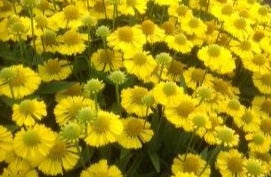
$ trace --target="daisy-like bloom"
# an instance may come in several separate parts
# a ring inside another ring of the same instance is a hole
[[[261,41],[260,42],[260,46],[263,51],[269,54],[271,54],[271,47],[270,49],[271,45],[271,41],[270,37],[263,37]]]
[[[179,34],[173,36],[169,36],[166,38],[166,42],[169,48],[181,53],[186,54],[184,53],[188,53],[192,50],[193,46],[193,45],[187,38],[183,33],[179,33]]]
[[[135,11],[137,11],[141,14],[144,14],[147,8],[147,5],[146,5],[148,1],[142,0],[121,0],[120,3],[120,5],[118,7],[119,12],[124,15],[130,15],[134,16],[135,15]]]
[[[38,169],[44,173],[44,174],[51,175],[63,174],[63,171],[71,170],[77,163],[79,158],[78,153],[78,148],[77,148],[73,145],[66,142],[58,138],[57,138],[53,146],[43,161],[39,164]]]
[[[185,18],[181,19],[180,24],[181,22],[181,29],[186,33],[189,35],[195,35],[199,37],[203,36],[207,30],[207,27],[202,20],[196,17],[193,16],[189,18]]]
[[[63,126],[62,126],[59,134],[61,139],[65,140],[65,142],[74,143],[78,143],[79,139],[83,137],[82,134],[83,136],[83,127],[78,123],[74,121],[70,121],[67,123]]]
[[[260,121],[259,128],[260,128],[259,130],[265,134],[268,138],[271,138],[271,120],[269,116],[263,115],[262,114]]]
[[[147,116],[153,112],[150,109],[147,114],[146,116],[146,113],[148,108],[147,107],[144,103],[143,101],[144,95],[145,97],[148,93],[148,91],[146,88],[137,86],[135,86],[132,88],[123,89],[121,92],[121,106],[125,109],[127,113],[131,114],[135,114],[140,117],[142,117]]]
[[[177,4],[173,4],[169,6],[168,11],[169,16],[172,16],[178,18],[178,20],[181,20],[183,18],[189,18],[193,16],[193,13],[191,9],[183,4],[184,3],[181,3]]]
[[[157,65],[156,61],[153,58],[148,52],[144,51],[137,51],[135,52],[130,52],[134,54],[128,54],[130,55],[125,57],[127,57],[124,61],[124,65],[128,73],[136,75],[139,79],[146,80],[150,77],[150,73],[152,73]]]
[[[172,18],[168,19],[170,20],[163,22],[165,23],[162,23],[161,27],[165,32],[166,35],[173,35],[179,32],[177,28],[176,29],[175,21],[177,20],[172,20]]]
[[[108,161],[103,159],[98,162],[91,165],[90,166],[90,167],[83,171],[81,173],[80,177],[101,177],[105,176],[112,177],[121,177],[123,176],[121,172],[118,168],[117,166],[113,165],[109,166],[107,162]]]
[[[60,101],[56,106],[54,110],[55,118],[56,116],[56,121],[59,125],[63,125],[68,122],[68,121],[73,120],[76,118],[77,114],[80,110],[80,109],[84,107],[88,107],[95,108],[95,104],[93,100],[79,96],[73,96],[75,97],[70,96],[69,97],[61,99]]]
[[[211,78],[212,78],[210,74],[205,70],[200,68],[190,67],[186,70],[185,70],[183,74],[184,76],[187,87],[194,89],[195,89],[199,86],[204,85],[209,85],[211,82]]]
[[[225,30],[238,39],[241,40],[247,39],[248,36],[252,34],[253,30],[252,28],[249,20],[245,18],[238,15],[239,14],[235,14],[230,17],[232,18],[227,18],[225,21],[223,28]]]
[[[261,161],[257,159],[253,158],[250,158],[246,160],[245,164],[246,172],[247,172],[246,175],[247,176],[261,177],[265,177],[266,176],[268,171],[266,165]]]
[[[271,154],[269,152],[265,153],[262,153],[252,152],[248,155],[250,155],[250,157],[257,159],[258,159],[266,166],[268,171],[270,172],[271,168]]]
[[[100,111],[97,114],[97,118],[93,123],[88,126],[87,131],[87,136],[85,139],[86,143],[91,146],[98,147],[104,146],[110,143],[116,142],[117,141],[117,137],[122,133],[123,129],[123,125],[118,115],[115,114],[110,112]]]
[[[245,68],[253,72],[262,73],[264,73],[270,71],[271,67],[269,63],[269,58],[266,57],[269,57],[262,54],[256,54],[252,56],[242,60],[242,62]]]
[[[38,71],[41,78],[43,82],[49,82],[54,80],[57,81],[66,79],[71,73],[72,71],[72,67],[67,60],[49,59],[49,60],[45,62],[41,65],[38,65]]]
[[[216,17],[219,21],[224,21],[229,18],[230,18],[233,13],[234,13],[235,9],[232,2],[228,2],[230,3],[226,3],[221,5],[222,4],[217,4],[211,7],[210,9],[210,13]]]
[[[12,120],[16,122],[16,124],[20,126],[24,125],[28,126],[32,126],[35,124],[36,120],[40,121],[41,119],[47,115],[46,106],[46,105],[43,101],[39,101],[36,99],[31,99],[33,100],[27,99],[25,100],[24,100],[18,104],[14,104],[12,108],[13,109]]]
[[[57,51],[58,47],[58,43],[59,43],[57,39],[57,33],[55,31],[47,29],[45,29],[42,35],[37,37],[36,42],[35,40],[36,46],[36,50],[40,55],[43,52],[48,52],[55,53]]]
[[[156,101],[161,104],[165,106],[173,106],[178,105],[179,101],[183,98],[184,93],[183,92],[183,88],[177,86],[175,82],[161,82],[155,86],[152,91],[153,91],[153,95]]]
[[[108,45],[116,50],[120,50],[125,53],[131,50],[141,49],[146,42],[146,39],[142,31],[136,27],[124,26],[122,27],[120,27],[112,33],[107,37]]]
[[[40,77],[31,69],[27,67],[23,67],[23,65],[11,65],[13,66],[3,68],[0,72],[0,94],[4,95],[10,98],[18,99],[31,94],[38,89],[39,86],[41,81]]]
[[[152,129],[150,127],[150,123],[145,121],[145,120],[132,117],[129,117],[129,118],[122,120],[123,126],[124,127],[123,130],[122,134],[118,137],[118,143],[125,148],[130,149],[137,149],[142,147],[142,144],[150,141],[154,133]]]
[[[270,137],[267,136],[262,133],[263,132],[257,131],[259,132],[250,133],[245,136],[245,137],[248,142],[248,146],[251,152],[255,152],[264,153],[268,152],[270,149],[271,141]]]
[[[36,124],[34,127],[28,128],[27,129],[23,128],[18,132],[15,134],[13,146],[15,151],[17,155],[23,158],[27,158],[31,163],[32,161],[35,165],[36,164],[42,161],[43,158],[47,155],[54,144],[54,143],[56,136],[54,132],[52,132],[52,130],[48,128],[43,125]]]
[[[269,97],[259,96],[255,96],[252,102],[252,108],[256,110],[259,115],[263,114],[268,116],[271,115],[271,98]]]
[[[171,107],[167,106],[165,108],[165,113],[167,120],[168,120],[177,127],[182,127],[186,124],[188,120],[187,119],[190,114],[195,110],[198,103],[199,102],[195,99],[194,99],[187,95],[183,95],[181,99],[177,102],[179,103]]]
[[[140,28],[146,37],[148,43],[149,42],[151,44],[158,42],[160,42],[164,40],[165,36],[164,30],[160,29],[153,21],[149,20],[144,20],[141,25]]]
[[[66,98],[70,96],[82,96],[83,94],[83,87],[84,86],[80,85],[80,83],[76,83],[74,84],[69,87],[68,88],[56,93],[55,98],[56,96],[56,101],[59,102],[60,102],[61,99]]]
[[[14,2],[11,2],[7,0],[2,0],[0,3],[0,12],[1,10],[0,18],[5,18],[10,16],[14,14],[14,9],[13,9],[14,7],[17,13],[21,11],[22,9],[22,7],[16,4],[18,3]]]
[[[241,115],[233,117],[233,119],[235,123],[238,127],[243,129],[243,131],[248,132],[257,131],[259,127],[260,121],[259,115],[257,113],[255,109],[251,108],[246,108],[244,112]]]
[[[5,168],[1,176],[2,177],[39,177],[38,172],[34,169],[29,168],[25,169],[19,170],[16,168]]]
[[[262,51],[261,50],[258,43],[257,43],[251,39],[239,41],[235,40],[231,40],[229,44],[229,47],[232,52],[237,55],[243,60],[241,61],[245,60],[244,61],[248,60],[248,58],[254,58],[252,57],[256,54],[258,54]]]
[[[216,133],[215,131],[216,127],[221,126],[223,123],[223,119],[221,117],[214,113],[209,113],[209,119],[211,123],[211,127],[210,128],[206,130],[206,132],[204,136],[204,140],[209,144],[211,145],[215,145],[216,143]]]
[[[222,151],[218,154],[216,162],[216,167],[219,171],[222,176],[225,177],[233,177],[231,176],[240,177],[245,177],[246,175],[245,162],[245,158],[243,154],[239,152],[235,149],[232,149],[227,152],[226,151]]]
[[[91,15],[97,20],[102,19],[107,19],[105,18],[112,19],[113,15],[113,7],[112,3],[108,0],[97,0],[95,1],[89,1],[90,5],[91,8],[89,10]]]
[[[206,167],[206,161],[204,160],[197,154],[187,153],[189,154],[178,155],[178,156],[174,158],[173,163],[171,167],[172,172],[176,175],[178,172],[193,173],[197,176],[201,174],[202,177],[209,177],[210,173],[210,166],[208,165],[206,169],[205,165]]]
[[[251,14],[253,14],[253,16],[251,16],[256,22],[256,23],[260,24],[264,24],[269,23],[269,19],[271,18],[270,8],[268,4],[263,5],[259,3],[258,3],[254,5],[253,4],[252,8],[249,9]]]
[[[13,138],[11,132],[8,131],[5,127],[1,126],[0,127],[0,162],[3,161],[6,157],[6,156],[12,148],[12,144]]]
[[[201,137],[205,135],[206,131],[212,127],[211,122],[207,113],[206,112],[207,109],[205,107],[204,111],[202,110],[193,111],[188,117],[187,125],[186,123],[183,127],[185,131],[190,131],[195,133]],[[202,107],[201,109],[203,109]]]
[[[253,73],[253,77],[252,75],[254,85],[258,88],[261,93],[267,94],[271,94],[271,73],[270,71],[268,72],[260,74],[262,73]]]
[[[95,69],[99,71],[103,71],[106,72],[111,70],[115,70],[119,69],[122,65],[122,56],[120,52],[114,51],[110,49],[98,49],[97,51],[93,53],[90,59],[90,62],[94,65]]]
[[[217,144],[221,145],[225,147],[234,147],[238,145],[239,141],[239,137],[235,132],[234,130],[224,125],[225,126],[217,126],[215,129],[216,140],[216,144]]]
[[[196,177],[198,176],[193,173],[180,172],[176,172],[178,173],[173,176],[170,177]]]
[[[75,31],[76,30],[70,30],[66,32],[61,36],[59,37],[60,43],[57,49],[57,50],[60,54],[67,55],[73,55],[82,53],[86,48],[86,46],[85,41],[88,40],[87,34],[80,33]]]
[[[226,101],[224,99],[223,102],[222,102],[220,107],[217,109],[222,109],[218,111],[223,112],[231,116],[232,117],[241,117],[239,116],[243,115],[245,108],[246,107],[242,105],[237,98],[233,98]]]
[[[218,94],[218,95],[224,99],[225,98],[229,98],[238,97],[236,96],[240,93],[238,88],[232,86],[231,83],[220,78],[213,77],[213,78],[210,85]]]
[[[232,72],[235,68],[235,62],[230,51],[227,49],[223,47],[216,44],[211,44],[211,45],[203,47],[198,51],[198,55],[197,53],[199,59],[204,62],[205,66],[209,67],[211,70],[220,74],[224,74]]]
[[[167,69],[167,76],[170,81],[180,82],[181,78],[182,79],[181,77],[184,71],[185,65],[186,64],[184,64],[179,61],[172,59],[170,64]]]

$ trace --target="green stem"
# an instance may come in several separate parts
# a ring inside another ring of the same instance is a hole
[[[191,135],[187,146],[185,155],[184,160],[186,159],[188,152],[193,141],[195,136],[195,132],[194,134],[195,131],[193,131]]]
[[[160,72],[158,76],[159,80],[157,81],[160,82],[162,78],[162,73],[164,68],[164,64],[162,64]]]
[[[96,112],[98,112],[98,100],[97,93],[94,94],[95,108]]]
[[[24,48],[21,36],[21,34],[18,34],[19,40],[19,45],[21,58],[25,63],[24,52]]]
[[[80,159],[80,162],[84,169],[86,169],[86,166],[83,159],[81,155],[81,151],[80,146],[77,141],[75,145],[78,152],[78,155]]]
[[[116,84],[115,89],[116,96],[117,106],[117,112],[120,113],[120,101],[119,90],[119,86],[120,85]]]
[[[12,1],[12,3],[13,9],[15,14],[17,15],[17,13],[15,1]]]
[[[31,22],[31,30],[32,34],[33,44],[34,50],[33,59],[32,63],[35,63],[34,59],[35,60],[36,45],[35,42],[35,37],[34,24],[33,11],[33,7],[32,6],[28,7],[31,8],[29,10]]]
[[[54,11],[57,11],[57,8],[55,0],[53,0],[53,3]]]
[[[117,13],[118,9],[118,4],[117,0],[114,0],[117,2],[114,2],[114,6],[113,15],[113,30],[115,29],[115,25],[117,16],[118,11]]]
[[[14,98],[14,91],[12,85],[11,87],[11,83],[9,83],[10,90],[11,92],[12,98],[14,101],[15,96]]]
[[[107,15],[106,8],[105,0],[103,0],[103,5],[106,21],[108,19]]]

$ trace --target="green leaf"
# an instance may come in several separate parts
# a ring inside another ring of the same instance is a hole
[[[74,84],[74,82],[62,81],[60,81],[58,82],[45,83],[41,84],[41,85],[37,92],[39,94],[50,94],[58,92],[64,90],[68,88]]]
[[[159,155],[155,152],[148,151],[149,156],[154,167],[157,173],[161,172],[160,171],[160,162]]]

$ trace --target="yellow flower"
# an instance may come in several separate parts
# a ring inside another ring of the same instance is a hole
[[[157,64],[153,58],[148,52],[142,51],[135,51],[137,52],[132,52],[128,55],[124,61],[124,65],[128,73],[134,74],[135,75],[140,79],[147,81],[150,76],[150,73],[152,73],[157,65]]]
[[[116,50],[120,50],[125,53],[131,51],[129,50],[141,49],[146,42],[146,39],[142,31],[139,29],[135,27],[125,26],[121,27],[120,27],[112,33],[107,37],[108,45]]]
[[[229,18],[231,18],[231,16],[234,12],[237,9],[235,9],[233,4],[231,1],[223,4],[219,4],[213,5],[210,9],[210,13],[216,17],[219,21],[224,21],[228,19]]]
[[[179,21],[184,18],[189,18],[193,16],[193,13],[191,9],[182,3],[178,3],[180,4],[171,4],[168,9],[168,13],[170,16],[174,16],[174,17],[178,18]]]
[[[149,42],[151,44],[158,42],[162,42],[164,40],[165,36],[164,30],[163,30],[156,25],[153,21],[149,20],[144,20],[141,24],[141,26],[139,27],[142,31],[146,37],[148,43]]]
[[[23,67],[23,65],[11,65],[13,66],[3,68],[0,72],[0,94],[2,94],[8,97],[18,99],[31,94],[36,90],[37,90],[40,84],[41,80],[39,76],[31,69],[27,67]]]
[[[194,16],[192,16],[188,18],[184,18],[180,20],[181,25],[181,29],[186,33],[189,35],[195,35],[199,37],[203,36],[206,32],[207,31],[207,27],[201,19]]]
[[[44,174],[51,175],[63,174],[63,171],[71,170],[77,163],[79,158],[78,154],[78,150],[74,145],[67,143],[62,140],[58,138],[57,137],[54,144],[48,154],[43,161],[39,164],[38,169],[44,173]]]
[[[190,88],[195,89],[200,86],[203,85],[208,85],[212,82],[211,81],[212,76],[207,72],[208,71],[200,68],[190,67],[188,69],[184,71],[183,75],[184,75],[186,85]]]
[[[210,173],[210,166],[205,163],[208,163],[204,160],[197,154],[187,153],[189,154],[178,155],[178,156],[174,158],[173,163],[171,167],[173,174],[175,174],[175,175],[179,172],[189,173],[193,173],[197,176],[201,174],[202,177],[209,177]],[[204,166],[207,165],[207,168]]]
[[[260,122],[260,118],[255,109],[251,108],[246,108],[243,114],[233,117],[233,119],[235,123],[238,127],[243,129],[243,131],[248,132],[250,132],[258,130]]]
[[[45,62],[41,65],[38,65],[38,71],[41,78],[43,82],[49,82],[54,80],[57,81],[66,79],[72,72],[72,67],[67,60],[49,59],[49,60]]]
[[[34,169],[26,168],[28,169],[19,170],[16,168],[5,168],[3,173],[2,173],[1,177],[38,177],[38,172]]]
[[[93,123],[88,126],[87,131],[87,136],[85,139],[86,143],[89,145],[96,147],[104,146],[110,143],[116,142],[117,141],[117,137],[122,133],[123,129],[123,125],[118,115],[113,114],[115,113],[100,111],[97,114],[97,118]]]
[[[245,136],[245,137],[248,142],[248,146],[251,152],[255,152],[264,153],[269,152],[271,143],[271,138],[265,135],[262,132],[258,131],[260,132],[250,133]]]
[[[169,48],[181,53],[186,54],[184,53],[188,53],[192,50],[193,46],[193,42],[192,44],[183,33],[179,33],[179,34],[172,36],[167,36],[166,41],[167,44]]]
[[[98,49],[97,51],[93,53],[90,59],[90,61],[94,66],[96,70],[101,71],[107,72],[107,71],[119,69],[122,65],[122,56],[120,52],[114,51],[110,49]]]
[[[0,162],[1,162],[6,159],[6,154],[7,156],[9,152],[12,148],[13,138],[11,132],[10,132],[4,127],[0,125]]]
[[[82,53],[86,48],[86,44],[84,42],[88,40],[87,34],[80,33],[75,31],[76,30],[70,30],[66,32],[61,36],[59,37],[60,43],[58,46],[57,50],[60,54],[67,55],[73,55]]]
[[[221,117],[214,113],[209,113],[209,119],[211,123],[211,127],[208,129],[207,130],[204,136],[204,140],[209,144],[211,145],[215,145],[216,143],[216,130],[215,132],[216,127],[221,126],[223,123],[223,119]]]
[[[121,14],[126,15],[130,15],[134,16],[135,15],[135,11],[139,12],[140,14],[144,14],[147,8],[147,2],[149,1],[141,0],[121,0],[118,9],[119,10]]]
[[[254,85],[258,88],[261,93],[267,94],[271,94],[271,73],[270,71],[262,74],[260,73],[253,73],[253,76],[252,77]]]
[[[98,162],[91,165],[90,166],[90,167],[85,170],[81,172],[80,177],[102,177],[106,176],[111,177],[121,177],[123,176],[121,172],[117,167],[118,166],[113,165],[109,166],[107,163],[107,162],[108,161],[103,159]]]
[[[56,106],[54,110],[55,118],[56,116],[56,121],[59,125],[63,125],[68,122],[68,121],[73,120],[76,118],[77,114],[80,110],[81,108],[86,107],[95,108],[95,104],[93,100],[79,96],[73,96],[75,97],[70,96],[69,97],[61,99],[59,103]]]
[[[264,38],[260,41],[260,45],[261,49],[263,49],[266,53],[271,54],[271,39],[268,37],[262,37]]]
[[[198,176],[193,173],[179,172],[175,175],[170,177],[196,177]]]
[[[242,105],[237,98],[231,98],[233,99],[223,100],[221,104],[220,103],[219,111],[227,114],[231,116],[232,117],[241,117],[239,116],[243,115],[245,108],[246,107]]]
[[[37,53],[41,54],[41,53],[45,52],[49,52],[53,53],[57,52],[58,48],[59,42],[57,39],[57,33],[55,31],[47,29],[45,29],[41,35],[40,37],[39,35],[35,41],[36,45],[36,49]]]
[[[165,106],[173,106],[178,104],[179,102],[183,97],[183,88],[177,86],[175,82],[162,82],[156,85],[155,86],[152,91],[153,91],[153,95],[156,101],[161,104]]]
[[[122,120],[123,126],[124,127],[123,130],[122,134],[118,137],[118,143],[125,148],[130,149],[137,149],[142,147],[142,144],[150,141],[154,133],[152,129],[150,127],[150,123],[142,119],[135,118],[133,117],[129,117],[129,118]]]
[[[236,135],[234,130],[224,125],[225,126],[218,126],[215,128],[216,140],[216,144],[217,144],[227,147],[234,147],[238,145],[239,141],[239,136],[237,134]]]
[[[198,55],[197,53],[199,59],[204,62],[205,66],[209,67],[211,70],[220,74],[224,74],[232,72],[235,68],[235,62],[230,51],[227,49],[221,46],[215,44],[211,44],[211,45],[203,47],[198,51]]]
[[[227,152],[226,151],[222,151],[218,154],[216,162],[216,167],[219,171],[222,176],[225,177],[233,177],[231,176],[240,177],[246,177],[245,160],[245,158],[243,154],[239,152],[235,149],[232,149]]]
[[[74,84],[69,87],[68,88],[56,93],[55,98],[56,96],[56,101],[59,102],[60,102],[61,99],[71,96],[82,96],[83,94],[83,87],[84,86],[80,85],[80,83],[76,83]]]
[[[268,56],[266,56],[262,54],[255,54],[255,55],[248,57],[242,60],[242,62],[245,68],[253,72],[262,73],[264,73],[270,71],[270,67],[269,60]]]
[[[127,113],[132,114],[134,113],[135,114],[140,117],[144,117],[153,112],[150,109],[147,113],[147,107],[144,103],[142,98],[148,94],[148,90],[146,88],[142,87],[135,86],[132,88],[128,88],[121,91],[121,103],[122,107],[126,110]]]
[[[27,158],[27,159],[35,164],[37,164],[42,161],[44,157],[48,154],[54,143],[56,137],[54,132],[53,132],[48,128],[43,125],[36,124],[34,127],[28,128],[27,129],[23,128],[18,132],[15,134],[14,141],[14,149],[17,155],[23,158]]]
[[[269,97],[259,96],[255,96],[252,101],[252,108],[256,110],[259,115],[263,114],[268,116],[271,115],[271,98]]]
[[[245,167],[247,172],[246,175],[246,176],[250,176],[265,177],[267,174],[268,173],[266,165],[261,161],[257,159],[251,158],[249,158],[245,163]]]
[[[242,60],[243,61],[247,61],[249,57],[250,58],[254,58],[252,57],[256,54],[260,54],[261,50],[258,43],[257,43],[251,39],[244,39],[246,40],[239,41],[235,40],[231,40],[229,44],[229,49],[235,54],[239,56]]]
[[[35,124],[36,120],[40,121],[41,119],[47,115],[46,106],[44,102],[43,101],[39,101],[36,99],[31,99],[33,100],[27,99],[25,100],[24,100],[19,104],[15,104],[13,105],[13,109],[12,120],[16,122],[19,126],[25,125],[28,126],[32,126]]]
[[[108,0],[98,0],[94,1],[89,1],[91,9],[89,10],[91,15],[97,20],[102,19],[104,19],[109,18],[107,19],[112,19],[113,15],[113,4]]]

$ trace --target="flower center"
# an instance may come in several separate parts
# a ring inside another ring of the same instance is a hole
[[[184,65],[181,63],[175,60],[172,60],[172,61],[168,69],[168,73],[174,76],[178,76],[182,73],[184,69]]]
[[[65,143],[61,141],[58,141],[52,148],[48,155],[49,157],[50,158],[56,160],[61,160],[64,156],[65,158],[65,153],[66,147]]]
[[[48,21],[46,17],[42,15],[37,15],[35,18],[35,19],[37,23],[37,27],[42,29],[47,27],[48,23]]]
[[[48,30],[46,31],[45,32],[45,33],[42,37],[43,43],[47,46],[51,46],[57,43],[56,40],[56,33],[52,31]]]
[[[262,55],[255,55],[252,60],[253,63],[260,66],[260,65],[264,65],[266,61],[266,58]]]
[[[63,39],[64,43],[71,46],[71,45],[75,45],[79,43],[80,41],[80,36],[77,32],[73,31],[69,31],[67,32],[63,35]]]
[[[0,77],[4,79],[5,81],[9,81],[15,78],[16,76],[16,72],[10,68],[3,68],[0,73]]]
[[[27,133],[26,131],[22,138],[25,145],[31,147],[37,146],[40,142],[40,137],[37,132],[36,132],[32,130],[28,130]]]
[[[126,126],[126,132],[128,136],[133,136],[131,137],[139,136],[144,127],[143,123],[139,120],[135,119],[130,119],[132,120],[129,120]]]
[[[118,31],[118,36],[121,41],[128,42],[132,42],[134,38],[134,36],[133,31],[131,27],[125,26],[126,27],[121,27]]]
[[[258,13],[262,16],[266,16],[268,13],[268,7],[266,6],[262,6],[258,9]]]
[[[176,85],[175,84],[171,82],[166,82],[168,83],[165,83],[163,87],[163,91],[165,94],[165,95],[169,96],[173,96],[176,92]]]
[[[142,30],[144,34],[149,35],[153,34],[155,29],[155,24],[150,20],[145,20],[141,25]]]
[[[180,115],[182,117],[188,117],[191,112],[193,112],[193,111],[195,107],[193,103],[188,101],[183,101],[183,103],[182,101],[176,109],[179,116]]]
[[[147,90],[146,90],[142,88],[138,88],[134,90],[133,89],[132,99],[133,103],[138,105],[142,105],[143,104],[142,102],[142,98],[148,93]]]
[[[270,114],[271,114],[271,99],[266,99],[261,105],[261,109],[262,111],[267,113]]]
[[[67,20],[74,20],[78,19],[80,14],[79,13],[78,8],[77,10],[76,6],[72,5],[68,5],[70,6],[65,7],[63,11],[64,11],[64,14]]]
[[[251,123],[253,119],[253,115],[250,111],[246,111],[242,117],[240,118],[247,124]]]
[[[195,115],[192,120],[194,125],[198,128],[203,127],[205,126],[206,122],[206,120],[204,116],[199,115]]]
[[[196,174],[200,167],[200,163],[199,159],[193,156],[187,156],[185,160],[183,165],[184,171],[185,172],[194,172]]]
[[[264,136],[260,135],[261,134],[257,134],[253,136],[252,141],[257,145],[262,145],[263,144],[265,140]]]
[[[266,120],[262,120],[260,127],[262,131],[266,134],[271,135],[271,119],[264,119]]]
[[[251,174],[251,176],[261,176],[262,174],[261,164],[260,164],[256,161],[249,161],[246,166],[247,169],[249,174]]]
[[[240,173],[242,170],[243,166],[243,162],[242,158],[238,157],[230,157],[227,162],[228,168],[230,171],[236,174]]]
[[[239,110],[241,105],[240,106],[240,102],[238,100],[234,99],[232,100],[230,100],[228,104],[228,107],[233,110]]]
[[[108,49],[104,50],[104,49],[100,52],[100,56],[99,56],[101,63],[102,63],[110,65],[112,64],[112,61],[114,57],[114,54],[112,50]]]
[[[167,35],[173,34],[173,33],[175,29],[174,23],[173,25],[172,23],[167,21],[168,22],[164,22],[162,25],[163,30],[164,29],[166,34],[169,34]]]
[[[199,27],[199,20],[197,18],[193,18],[189,20],[189,25],[191,28],[195,28]]]
[[[59,61],[56,59],[52,60],[48,60],[47,64],[45,65],[46,69],[49,74],[56,74],[60,72],[61,68]]]
[[[243,50],[248,51],[251,49],[251,43],[248,41],[242,41],[240,44],[240,48]]]
[[[101,134],[107,132],[105,131],[109,130],[109,126],[110,127],[108,119],[102,116],[99,116],[99,117],[94,124],[94,129],[96,132]]]
[[[210,45],[208,49],[208,55],[212,57],[216,57],[216,58],[220,56],[221,52],[221,50],[219,46],[214,44],[212,45]]]
[[[145,64],[147,60],[147,56],[142,53],[137,53],[133,58],[135,64],[137,65],[141,65]]]
[[[204,79],[205,71],[201,69],[195,69],[194,71],[193,69],[191,76],[192,80],[196,82],[200,82]]]
[[[35,104],[30,100],[25,100],[21,102],[19,106],[19,108],[20,112],[24,114],[25,115],[30,115],[34,112],[32,111],[35,111]]]
[[[229,87],[227,83],[221,80],[214,80],[213,83],[214,89],[219,92],[223,94],[225,94],[229,93]]]
[[[226,4],[228,5],[224,5],[221,11],[222,11],[222,14],[227,15],[231,15],[234,11],[233,6],[230,4]]]
[[[246,20],[243,18],[238,18],[240,19],[236,19],[234,22],[234,25],[237,29],[242,30],[244,30],[247,24],[246,25]]]
[[[229,143],[233,141],[233,133],[230,129],[226,128],[225,128],[221,129],[221,130],[217,132],[217,136],[219,140],[220,139],[222,142],[223,143]]]
[[[270,87],[271,87],[271,73],[265,73],[267,74],[263,74],[261,78],[261,81],[266,85]]]
[[[179,5],[177,8],[177,10],[176,10],[179,16],[185,16],[187,12],[187,7],[183,5]]]
[[[175,37],[175,42],[180,45],[185,45],[187,40],[185,35],[181,34],[180,34],[176,36]]]
[[[18,70],[17,73],[16,77],[13,78],[10,83],[12,87],[13,86],[21,86],[25,84],[23,83],[25,83],[27,78],[25,76],[24,72],[22,72]]]
[[[72,104],[68,110],[69,115],[71,118],[75,118],[78,113],[83,106],[84,108],[84,105],[80,102],[76,102]]]
[[[79,138],[81,131],[81,129],[79,125],[74,123],[72,123],[65,125],[61,130],[61,135],[64,139],[69,140],[75,140]]]
[[[258,42],[266,35],[261,31],[256,31],[253,35],[253,40],[257,42]]]
[[[136,4],[136,0],[126,0],[126,2],[127,6],[134,7]]]

